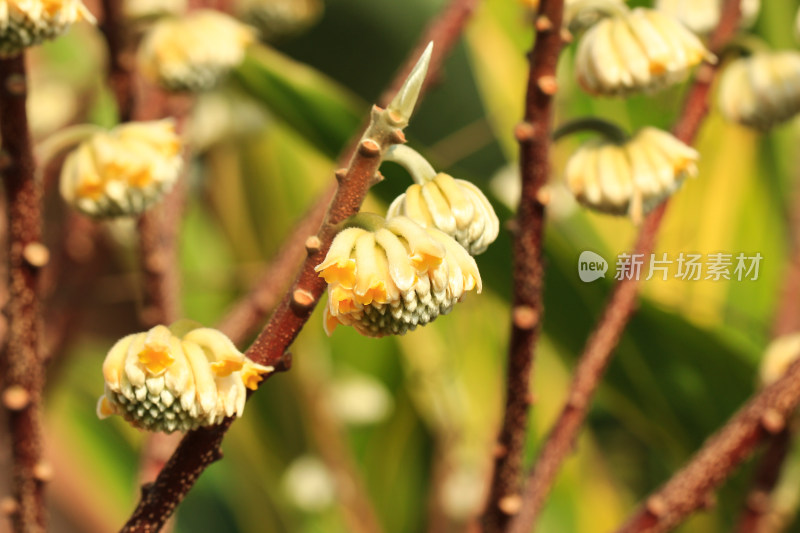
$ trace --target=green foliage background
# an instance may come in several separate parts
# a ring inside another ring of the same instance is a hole
[[[764,257],[758,281],[651,281],[645,284],[643,301],[613,360],[572,458],[566,463],[541,523],[540,532],[593,533],[612,530],[639,499],[663,482],[755,389],[759,358],[766,343],[787,259],[786,216],[792,185],[797,177],[797,122],[763,136],[726,123],[713,110],[696,143],[702,155],[699,179],[688,181],[671,204],[656,252],[759,253]],[[271,380],[249,403],[243,419],[235,423],[224,444],[225,459],[207,470],[178,512],[176,532],[348,532],[338,500],[305,510],[283,481],[288,467],[301,455],[319,456],[326,443],[316,433],[309,413],[315,400],[337,417],[326,395],[333,386],[354,375],[376,380],[392,397],[392,409],[376,423],[340,425],[387,533],[425,531],[436,456],[445,456],[458,476],[450,483],[450,517],[458,524],[479,506],[501,410],[510,289],[510,239],[505,231],[487,253],[477,258],[485,286],[483,295],[470,294],[452,314],[402,338],[373,340],[341,327],[329,339],[323,333],[318,309],[292,349],[296,368]],[[258,276],[295,222],[333,178],[334,161],[425,26],[443,1],[370,2],[363,0],[329,0],[322,21],[307,33],[269,48],[255,48],[224,89],[226,102],[244,102],[264,114],[247,132],[227,130],[197,158],[191,169],[191,200],[182,228],[183,303],[187,317],[213,325]],[[114,339],[136,329],[132,297],[118,298],[97,290],[82,333],[52,371],[47,396],[47,432],[57,477],[51,490],[57,531],[108,531],[120,526],[138,498],[137,461],[145,436],[118,419],[98,421],[93,407],[102,390],[101,361]],[[511,0],[486,0],[448,61],[439,84],[425,97],[407,131],[410,145],[427,155],[438,169],[475,182],[491,196],[503,223],[513,216],[489,182],[498,171],[515,165],[517,150],[511,131],[522,115],[527,50],[533,37],[521,6]],[[575,274],[579,252],[591,249],[611,260],[630,248],[636,231],[628,220],[590,214],[556,194],[548,227],[545,331],[537,355],[533,420],[528,446],[530,458],[562,405],[572,366],[610,291],[610,280],[584,285]],[[626,101],[591,99],[577,88],[571,70],[574,46],[561,59],[557,122],[589,114],[609,118],[632,130],[649,124],[667,128],[679,114],[684,87]],[[95,122],[113,124],[113,107],[101,84],[102,46],[94,30],[78,27],[70,35],[40,50],[35,66],[95,94],[89,112]],[[747,466],[721,491],[718,506],[689,520],[679,531],[687,533],[731,531],[748,479]],[[763,2],[755,31],[774,47],[797,47],[793,37],[794,2]],[[401,169],[386,164],[384,182],[375,187],[366,208],[378,212],[411,182]],[[121,244],[115,270],[96,282],[98,288],[115,286],[136,270],[132,250]],[[785,480],[783,503],[797,504],[800,469],[794,460]],[[554,182],[578,140],[572,138],[556,145]]]

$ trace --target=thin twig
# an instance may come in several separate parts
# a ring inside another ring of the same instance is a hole
[[[321,195],[300,220],[291,232],[273,261],[245,296],[235,303],[220,323],[219,329],[237,343],[256,331],[274,308],[305,253],[305,241],[320,225],[336,191],[336,186],[332,184]],[[479,0],[450,0],[448,4],[427,26],[417,44],[402,67],[396,73],[393,80],[377,101],[379,106],[384,107],[390,102],[414,66],[417,58],[430,41],[435,43],[430,62],[428,77],[424,81],[419,95],[424,95],[432,84],[437,80],[445,59],[454,47],[476,7]],[[357,148],[360,134],[351,139],[339,160],[340,167],[346,165]]]
[[[9,320],[7,367],[2,398],[3,404],[9,411],[8,415],[12,447],[12,488],[17,510],[11,517],[14,529],[19,532],[44,532],[46,523],[46,513],[44,499],[44,483],[40,471],[43,465],[42,460],[41,397],[45,378],[39,353],[40,343],[40,310],[38,294],[38,280],[43,258],[41,240],[41,189],[34,177],[35,165],[26,110],[27,84],[24,53],[15,57],[0,60],[0,136],[3,140],[0,162],[8,205],[8,249],[10,298],[7,308]]]
[[[615,284],[608,302],[577,364],[564,407],[542,447],[536,462],[530,472],[524,494],[521,512],[513,521],[510,531],[517,533],[528,533],[535,523],[564,460],[571,452],[595,391],[619,341],[634,311],[640,285],[635,277],[621,280]],[[719,66],[703,64],[699,69],[695,79],[686,96],[682,113],[673,129],[675,136],[687,145],[692,143],[708,110],[708,96]],[[726,0],[719,24],[711,37],[710,45],[713,52],[719,52],[735,33],[740,17],[739,0]],[[665,201],[645,218],[632,253],[648,255],[652,252],[667,206]]]
[[[757,466],[737,527],[738,533],[757,533],[763,531],[764,522],[772,509],[771,494],[776,485],[797,430],[797,424],[790,424],[780,433],[769,438],[764,453]],[[800,331],[800,183],[795,183],[787,222],[789,242],[789,261],[786,269],[773,323],[772,335],[776,338]]]
[[[129,28],[125,21],[123,10],[123,0],[102,0],[103,18],[100,27],[107,44],[108,54],[108,81],[114,95],[117,105],[119,122],[126,122],[132,119],[135,102],[135,88],[133,72],[133,53],[130,46],[129,37]]]
[[[783,377],[757,394],[716,433],[706,443],[685,466],[679,471],[659,490],[647,498],[645,502],[616,533],[655,533],[667,531],[679,524],[695,511],[705,506],[712,500],[713,492],[733,471],[741,462],[745,460],[765,438],[779,433],[786,427],[787,419],[800,402],[800,360],[792,364]]]
[[[365,486],[365,482],[357,467],[356,461],[350,450],[345,429],[332,411],[325,392],[325,386],[312,370],[298,370],[293,373],[301,398],[301,404],[305,413],[304,422],[316,444],[316,449],[330,472],[334,481],[348,531],[352,533],[379,533],[383,531]]]
[[[558,58],[563,45],[560,29],[562,24],[563,0],[542,0],[537,18],[535,43],[529,57],[529,74],[527,86],[524,122],[516,128],[515,134],[520,146],[520,165],[522,191],[515,224],[513,267],[513,290],[511,337],[508,358],[506,401],[503,423],[496,443],[494,472],[487,505],[482,518],[483,531],[491,533],[504,531],[511,517],[519,511],[523,454],[527,431],[529,407],[532,402],[530,388],[535,347],[540,329],[543,310],[542,295],[544,282],[543,247],[545,206],[540,199],[540,190],[547,182],[550,170],[549,155],[553,97],[557,90],[555,74]]]

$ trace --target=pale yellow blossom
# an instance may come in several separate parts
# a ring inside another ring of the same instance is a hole
[[[61,34],[77,21],[84,20],[93,24],[96,20],[80,0],[0,0],[0,57],[9,57],[17,54],[26,48],[39,44],[46,40],[53,39]]]
[[[121,125],[107,132],[96,133],[69,154],[62,168],[60,187],[62,197],[71,205],[90,216],[103,217],[139,214],[158,201],[169,191],[177,179],[182,166],[181,147],[172,119],[151,122],[134,122]]]
[[[706,49],[698,38],[675,19],[658,11],[645,8],[636,8],[625,13],[602,19],[587,31],[578,45],[575,67],[579,83],[591,94],[610,96],[655,91],[684,80],[691,68],[704,60],[715,62],[715,57]]]
[[[141,71],[166,89],[178,91],[200,91],[213,88],[235,67],[243,60],[246,48],[254,39],[254,30],[229,16],[212,10],[196,10],[180,18],[167,18],[159,20],[146,34],[139,48],[138,59]]]
[[[649,127],[641,130],[631,139],[622,143],[598,139],[585,143],[570,157],[565,170],[566,184],[577,200],[583,205],[605,213],[620,215],[627,214],[637,223],[643,215],[650,211],[678,189],[686,176],[696,176],[697,170],[698,152],[664,131]]]
[[[718,94],[718,106],[725,119],[760,129],[765,130],[789,119],[800,112],[800,53],[792,50],[772,52],[760,52],[748,57],[734,60],[726,66],[720,78]]]
[[[136,427],[153,431],[186,431],[199,427],[219,424],[227,417],[238,417],[242,415],[248,389],[255,389],[265,374],[272,372],[274,368],[256,364],[239,351],[225,335],[217,330],[190,325],[183,321],[169,327],[158,325],[146,332],[129,335],[118,341],[109,351],[103,364],[105,392],[98,402],[98,416],[104,418],[117,413]]]
[[[452,237],[472,255],[477,255],[485,251],[489,245],[497,238],[499,231],[499,221],[489,201],[480,189],[468,181],[453,178],[445,173],[438,173],[435,177],[422,185],[416,184],[412,185],[401,195],[393,201],[388,210],[387,218],[403,215],[426,227],[437,228]]]
[[[353,227],[345,229],[336,236],[324,261],[315,268],[328,283],[328,304],[325,310],[325,330],[330,334],[337,324],[350,325],[363,335],[377,337],[392,334],[403,334],[419,325],[427,324],[441,314],[445,314],[472,289],[481,290],[481,279],[474,259],[452,238],[436,228],[425,228],[403,215],[387,220],[376,217],[379,221],[372,230]]]

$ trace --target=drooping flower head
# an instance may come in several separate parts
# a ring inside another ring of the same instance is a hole
[[[607,96],[623,96],[639,92],[653,92],[684,80],[691,68],[704,60],[715,61],[715,57],[705,48],[698,38],[675,19],[658,11],[645,8],[636,8],[627,12],[603,19],[589,29],[579,43],[575,66],[579,83],[588,93]]]
[[[85,20],[93,24],[96,20],[80,0],[0,0],[0,57],[8,57],[16,55],[25,49],[61,35],[76,21]]]
[[[280,38],[301,32],[316,22],[322,14],[325,4],[320,0],[237,0],[237,11],[241,14],[241,18],[258,30],[260,38],[266,41],[273,41]]]
[[[584,144],[569,158],[565,172],[566,185],[581,204],[601,212],[619,215],[628,214],[638,223],[642,216],[651,210],[678,189],[686,176],[695,176],[697,172],[696,162],[699,158],[698,152],[664,131],[649,127],[641,130],[632,138],[622,143],[604,139],[595,139]]]
[[[452,237],[472,255],[479,255],[497,238],[499,231],[499,221],[489,201],[480,189],[468,181],[453,178],[445,173],[438,173],[434,178],[422,185],[416,184],[412,185],[390,205],[387,215],[389,219],[401,215],[406,216],[423,226],[437,228]]]
[[[185,322],[179,322],[169,327],[158,325],[146,332],[129,335],[118,341],[109,351],[103,364],[105,392],[98,402],[98,415],[101,419],[117,413],[136,427],[153,431],[187,431],[198,427],[220,424],[225,417],[242,416],[246,398],[246,389],[256,389],[263,376],[275,369],[257,364],[242,354],[224,334],[217,330],[189,325]]]
[[[246,48],[254,39],[254,33],[252,29],[229,16],[213,10],[196,10],[181,18],[161,19],[148,32],[140,46],[138,58],[142,72],[168,90],[179,91],[200,91],[212,88],[243,60]]]
[[[77,147],[67,158],[62,168],[60,187],[62,197],[71,205],[88,215],[96,217],[107,217],[139,214],[158,201],[169,191],[177,179],[182,166],[181,147],[172,119],[158,121],[125,123],[107,132],[96,133]]]
[[[325,328],[329,335],[338,324],[350,325],[363,335],[377,337],[393,334],[402,334],[449,312],[455,303],[461,300],[466,292],[476,288],[481,291],[481,278],[474,259],[451,237],[434,228],[425,228],[406,217],[400,215],[386,221],[375,214],[372,231],[354,226],[343,230],[335,238],[325,260],[315,268],[328,283],[328,304],[325,310]]]
[[[719,84],[718,105],[721,112],[726,119],[763,130],[766,130],[796,115],[800,110],[800,53],[793,51],[758,52],[749,57],[736,59],[726,66],[722,73]]]
[[[654,8],[675,18],[695,34],[704,35],[710,33],[719,23],[722,8],[723,0],[656,0]],[[752,25],[760,10],[761,0],[741,0],[741,25],[746,27]]]

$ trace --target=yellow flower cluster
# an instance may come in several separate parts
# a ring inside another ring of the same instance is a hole
[[[724,70],[719,81],[718,105],[721,112],[726,119],[763,130],[766,130],[789,119],[800,112],[800,53],[793,51],[764,52],[757,53],[749,57],[733,60]]]
[[[26,48],[57,37],[76,21],[85,20],[91,23],[95,23],[95,19],[80,0],[0,0],[0,57],[8,57],[18,54]]]
[[[224,418],[243,415],[247,389],[255,390],[265,374],[275,370],[255,363],[241,353],[225,335],[217,330],[199,327],[187,322],[179,322],[169,327],[159,325],[145,332],[127,336],[117,342],[108,353],[103,364],[105,392],[98,402],[98,415],[101,419],[117,413],[138,428],[154,431],[187,431],[198,427],[219,424]]]
[[[324,261],[315,268],[328,283],[328,305],[325,310],[325,330],[329,335],[338,324],[351,325],[363,335],[377,337],[392,334],[402,334],[449,312],[455,303],[461,300],[466,292],[476,288],[480,293],[481,281],[476,263],[466,250],[448,235],[434,228],[425,228],[405,216],[398,216],[385,220],[375,214],[374,229],[370,230],[354,227],[345,229],[336,236]]]
[[[579,43],[575,66],[579,83],[591,94],[611,96],[655,91],[686,79],[689,69],[704,60],[714,61],[715,57],[706,49],[697,37],[673,18],[658,11],[645,8],[636,8],[626,13],[603,19],[589,29]]]
[[[254,39],[254,33],[252,29],[229,16],[213,10],[196,10],[180,18],[166,18],[158,21],[150,30],[141,43],[138,54],[140,69],[147,76],[167,89],[177,91],[200,91],[212,88],[243,60],[246,48]]]
[[[151,122],[134,122],[121,125],[109,131],[95,134],[78,146],[67,158],[62,168],[60,187],[62,196],[68,203],[84,213],[96,217],[105,217],[139,214],[159,200],[169,191],[179,175],[182,166],[181,145],[172,119]]]
[[[438,173],[434,178],[422,185],[416,184],[410,186],[405,193],[394,200],[388,210],[387,219],[400,215],[407,216],[423,226],[437,228],[452,237],[472,255],[479,255],[497,238],[499,231],[499,221],[489,201],[478,187],[467,181],[453,178],[445,173]]]
[[[637,224],[643,215],[651,210],[678,189],[686,176],[696,176],[699,153],[670,134],[652,127],[648,127],[641,130],[631,139],[623,143],[616,143],[606,139],[589,141],[583,145],[570,157],[565,170],[566,184],[577,200],[588,207],[606,213],[619,215],[629,214]]]

